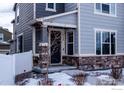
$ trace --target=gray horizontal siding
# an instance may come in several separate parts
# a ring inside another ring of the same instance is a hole
[[[67,24],[77,25],[77,14],[75,13],[73,14],[71,14],[63,16],[50,19],[46,20],[48,22],[58,23]]]
[[[94,28],[108,29],[117,30],[117,52],[120,53],[124,53],[124,25],[124,4],[117,4],[117,17],[113,17],[107,16],[102,15],[94,14],[94,4],[90,4],[89,2],[89,4],[85,3],[86,4],[79,4],[81,5],[80,8],[81,8],[80,11],[81,12],[80,17],[80,25],[81,23],[80,31],[81,29],[80,36],[81,36],[80,39],[81,40],[80,43],[81,50],[80,50],[82,54],[94,54],[95,52],[95,43]]]
[[[64,11],[64,4],[62,3],[56,3],[56,12],[48,11],[46,11],[46,3],[36,3],[36,17],[38,18],[47,16],[54,15],[59,13],[63,13]]]
[[[24,34],[24,51],[27,51],[32,50],[32,32],[34,30],[30,27],[28,23],[29,23],[29,20],[30,22],[33,18],[33,3],[21,3],[20,5],[19,3],[20,8],[19,15],[19,24],[15,26],[16,36],[22,33]]]
[[[65,3],[65,12],[76,10],[77,7],[77,3]]]

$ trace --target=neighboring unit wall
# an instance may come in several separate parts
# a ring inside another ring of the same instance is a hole
[[[24,39],[24,51],[27,51],[32,50],[32,34],[33,28],[31,28],[30,24],[29,26],[29,21],[33,20],[34,13],[33,10],[34,12],[33,7],[33,3],[20,3],[19,6],[20,10],[19,8],[19,24],[15,23],[16,38],[16,41],[14,42],[17,42],[17,35],[22,34],[23,32],[24,37],[23,35]]]
[[[86,4],[80,4],[80,48],[81,48],[80,50],[81,54],[95,54],[95,33],[94,28],[106,29],[115,30],[117,31],[117,53],[124,53],[124,10],[123,12],[124,8],[124,4],[119,4],[121,3],[116,4],[117,12],[117,17],[108,16],[102,15],[94,14],[94,4],[88,3],[84,3]]]
[[[72,11],[77,9],[77,3],[65,3],[65,12]]]
[[[12,35],[11,31],[10,33],[8,29],[3,29],[5,28],[0,27],[0,33],[3,33],[4,39],[4,41],[9,42],[7,41],[12,39]]]
[[[16,42],[12,41],[10,43],[10,54],[14,54],[16,52],[15,49],[16,51],[15,43]]]
[[[64,11],[64,4],[62,3],[56,3],[56,12],[50,11],[46,11],[46,3],[36,3],[35,8],[36,6],[36,18],[44,17],[47,16],[54,15],[59,13],[63,13]]]

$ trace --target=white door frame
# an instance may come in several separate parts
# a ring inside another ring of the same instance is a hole
[[[50,65],[62,65],[62,57],[65,53],[65,47],[64,45],[63,47],[64,43],[63,41],[65,37],[65,33],[64,29],[54,28],[50,28],[48,29],[49,37],[49,54],[52,54],[50,53],[51,49],[50,45],[51,47],[50,43],[51,45],[51,39],[50,41],[51,37],[51,31],[57,31],[61,32],[61,62],[59,63],[54,63],[56,64],[51,63],[51,62],[50,60]],[[51,61],[51,57],[50,55],[50,59]],[[63,53],[63,51],[64,51],[64,52]]]

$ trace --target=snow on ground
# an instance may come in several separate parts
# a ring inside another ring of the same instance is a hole
[[[42,81],[39,79],[30,78],[28,81],[29,82],[25,85],[38,85],[38,82]]]
[[[24,85],[29,86],[33,86],[36,85],[34,86],[39,85],[39,81],[40,83],[42,79],[40,77],[39,79],[35,78],[27,78],[29,79],[24,79],[21,83],[20,81],[21,85],[23,82]],[[24,84],[24,83],[25,83],[26,84]]]
[[[98,80],[102,79],[101,80],[101,81],[104,80],[105,81],[112,82],[113,80],[112,76],[111,78],[110,76],[111,72],[110,68],[109,70],[105,70],[91,71],[87,71],[85,72],[89,74],[87,77],[87,81],[86,82],[91,85],[96,85]],[[123,76],[121,80],[120,81],[116,81],[115,79],[117,85],[124,85],[124,67],[123,70],[122,76],[123,74]]]
[[[58,72],[49,74],[48,77],[53,80],[53,85],[57,86],[58,85],[71,85],[71,86],[76,84],[72,81],[72,76],[71,75],[76,72],[77,74],[77,70],[75,71],[69,71],[65,70],[67,71]],[[110,77],[109,79],[109,76],[111,72],[111,70],[100,70],[96,71],[83,71],[88,74],[86,81],[85,83],[84,81],[84,85],[87,86],[92,85],[96,85],[97,84],[97,80],[99,79],[109,81],[111,82],[112,78]],[[42,80],[41,78],[39,79],[29,78],[27,83],[25,84],[28,85],[38,85],[38,82]],[[123,76],[122,80],[116,82],[118,83],[115,84],[120,85],[124,85],[124,68],[123,71]]]
[[[54,85],[75,85],[74,82],[70,79],[72,79],[72,77],[62,72],[58,73],[49,74],[49,78],[53,79]]]

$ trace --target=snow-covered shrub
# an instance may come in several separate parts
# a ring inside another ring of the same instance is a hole
[[[122,77],[122,68],[118,66],[112,66],[112,69],[111,74],[114,79],[121,79]]]
[[[74,81],[76,85],[83,85],[86,80],[86,74],[76,74],[78,75],[74,75],[72,80]]]
[[[40,82],[42,82],[42,85],[53,85],[53,80],[49,78],[47,79],[48,80],[44,79]]]

